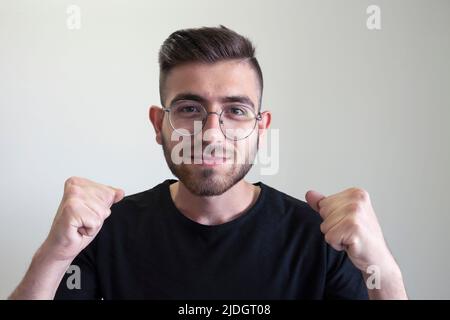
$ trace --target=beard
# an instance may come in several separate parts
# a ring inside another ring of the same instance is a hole
[[[176,164],[172,161],[171,154],[171,150],[163,134],[162,139],[162,146],[165,158],[169,168],[174,176],[176,176],[191,193],[197,196],[217,196],[222,194],[227,191],[236,184],[243,179],[252,167],[254,158],[255,158],[259,143],[259,136],[257,137],[256,150],[251,152],[244,163],[223,164],[219,166],[226,166],[226,170],[220,170],[220,174],[217,169],[198,166],[184,163]]]

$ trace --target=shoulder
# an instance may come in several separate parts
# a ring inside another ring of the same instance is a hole
[[[162,182],[147,190],[125,196],[123,199],[112,206],[111,209],[120,209],[124,207],[134,206],[135,207],[141,207],[151,205],[156,201],[161,201],[164,194],[165,189],[168,189],[171,180],[166,180]]]
[[[267,199],[266,203],[271,210],[274,210],[285,217],[297,222],[301,222],[303,224],[307,224],[317,226],[322,222],[320,215],[314,210],[310,207],[308,203],[291,195],[267,185],[260,183],[260,186],[265,189]]]
[[[161,204],[164,200],[164,188],[168,188],[169,181],[167,180],[147,190],[125,196],[122,200],[112,205],[110,219],[115,220],[120,219],[118,220],[126,219],[128,220],[142,216],[147,214],[156,208],[161,207]]]

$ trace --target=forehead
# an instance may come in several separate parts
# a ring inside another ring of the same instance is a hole
[[[242,60],[228,60],[211,64],[201,63],[187,63],[176,67],[171,70],[167,76],[165,85],[166,91],[166,103],[169,103],[177,94],[185,92],[194,93],[203,97],[209,101],[214,101],[226,96],[248,96],[257,106],[259,91],[259,87],[256,73],[248,63]]]

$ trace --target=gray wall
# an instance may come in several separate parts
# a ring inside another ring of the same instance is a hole
[[[257,166],[250,174],[250,181],[261,180],[302,200],[310,187],[329,195],[355,185],[368,190],[390,246],[402,268],[410,298],[450,298],[449,216],[450,164],[450,1],[297,1],[229,1],[37,1],[0,0],[0,297],[5,298],[22,277],[34,252],[46,235],[62,195],[64,179],[74,174],[121,187],[129,194],[150,188],[170,175],[147,118],[149,104],[159,104],[157,52],[163,40],[172,32],[180,28],[225,25],[250,37],[256,44],[266,83],[263,106],[273,111],[273,128],[280,129],[280,169],[276,175],[262,176]],[[381,30],[368,30],[366,7],[376,3],[381,9]],[[70,30],[67,26],[67,6],[77,4],[81,10],[81,29]]]

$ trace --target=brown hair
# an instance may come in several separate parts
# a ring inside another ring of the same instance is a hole
[[[260,97],[259,104],[261,105],[263,86],[263,77],[261,69],[255,55],[255,48],[249,39],[222,25],[219,27],[208,27],[184,29],[173,32],[163,43],[159,52],[159,61],[160,71],[159,88],[161,104],[164,106],[164,82],[170,70],[178,65],[188,62],[194,62],[213,63],[225,60],[234,59],[243,59],[248,61],[251,67],[255,70],[260,86]]]

